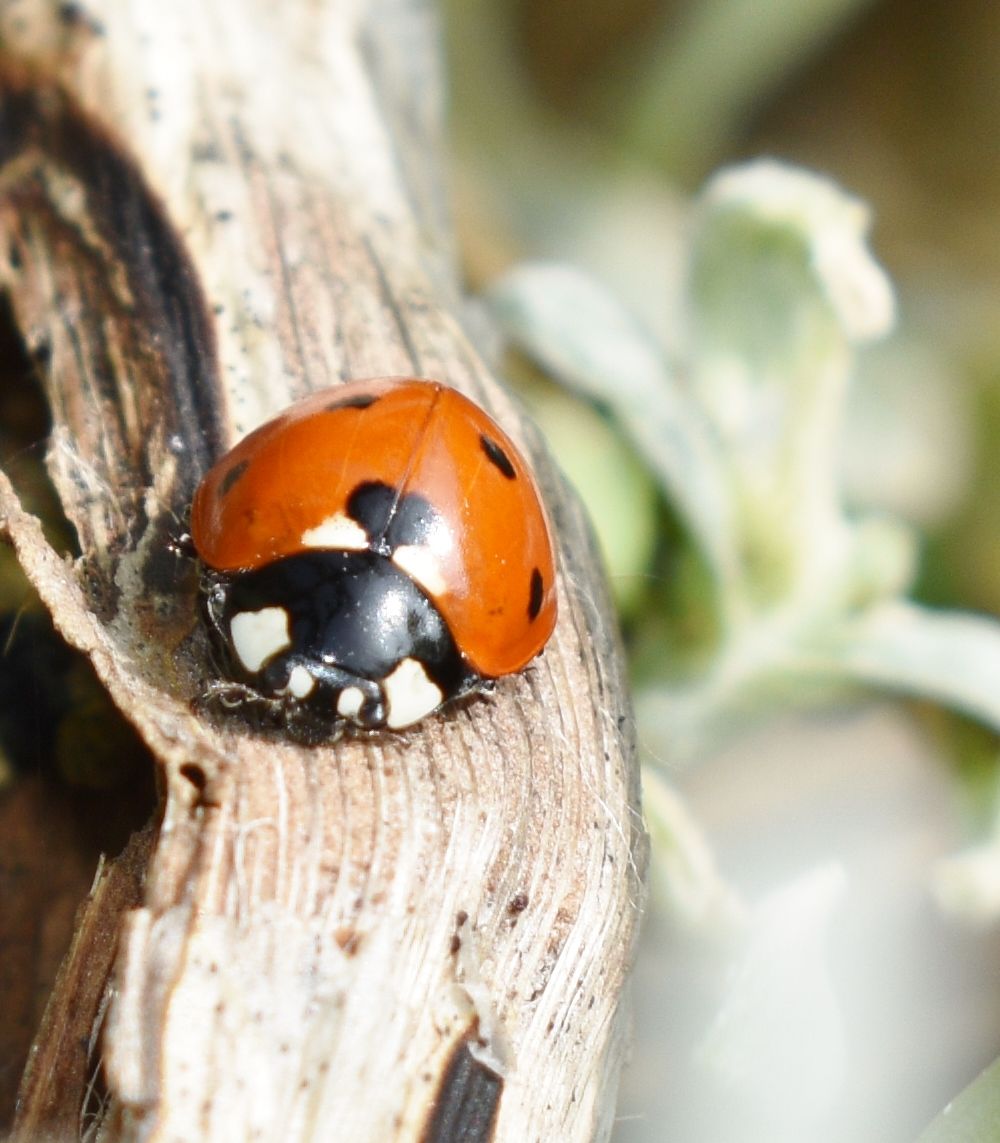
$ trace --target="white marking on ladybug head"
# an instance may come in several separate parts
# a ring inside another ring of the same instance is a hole
[[[411,658],[405,658],[383,682],[388,708],[386,723],[388,727],[396,729],[408,726],[418,721],[437,708],[443,700],[443,694],[439,687],[430,680],[422,664]]]
[[[341,691],[337,700],[337,713],[345,718],[355,719],[360,711],[364,701],[364,694],[358,687],[348,686]]]
[[[369,546],[369,538],[364,528],[354,520],[341,512],[327,518],[317,526],[303,532],[300,538],[302,544],[307,548],[348,551],[363,551]]]
[[[302,664],[296,664],[290,672],[288,681],[281,693],[287,694],[299,699],[304,699],[311,693],[316,684],[316,680]]]
[[[230,621],[230,637],[235,651],[244,668],[251,673],[257,672],[266,661],[291,645],[287,612],[282,607],[266,607],[257,611],[238,612]]]
[[[393,550],[391,558],[393,563],[402,570],[432,597],[438,597],[446,593],[447,583],[437,556],[431,548],[421,545],[404,545]]]

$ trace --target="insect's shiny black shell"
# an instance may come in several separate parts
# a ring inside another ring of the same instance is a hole
[[[382,555],[371,552],[316,551],[289,557],[236,577],[209,577],[205,605],[229,674],[269,698],[288,698],[328,717],[337,714],[366,729],[406,727],[445,701],[473,690],[482,680],[464,661],[438,611],[413,580]],[[287,644],[268,654],[262,646],[260,666],[241,659],[233,626],[241,617],[274,614],[287,630]],[[306,675],[312,684],[304,694],[290,689],[298,678],[305,685]],[[344,694],[357,695],[345,710]]]

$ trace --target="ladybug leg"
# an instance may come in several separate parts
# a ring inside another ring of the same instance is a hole
[[[221,692],[229,686],[240,687],[253,694],[253,689],[238,683],[229,683],[225,678],[232,675],[231,660],[224,621],[228,585],[225,579],[213,571],[203,570],[200,587],[200,611],[209,634],[209,658],[215,673],[221,677],[206,685],[206,690]]]
[[[253,687],[239,682],[217,679],[204,681],[200,691],[191,702],[192,708],[197,715],[209,714],[231,716],[234,711],[241,711],[252,725],[262,728],[278,727],[284,724],[285,704],[281,699],[269,697]]]
[[[216,706],[229,710],[233,710],[249,704],[266,704],[273,701],[251,686],[238,682],[220,679],[212,679],[204,682],[201,690],[195,701],[198,705]]]
[[[167,550],[179,558],[196,559],[197,555],[190,532],[186,530],[177,530],[172,533],[167,541]]]
[[[282,730],[302,745],[312,746],[337,742],[342,733],[337,725],[331,725],[330,717],[304,704],[281,697],[269,696],[246,684],[221,680],[213,680],[204,684],[202,691],[191,704],[196,713],[219,712],[227,716],[238,710],[244,715],[249,726],[260,731]]]
[[[205,570],[202,576],[200,591],[201,609],[204,617],[215,638],[224,646],[226,640],[226,631],[224,625],[224,618],[228,587],[227,579],[209,570]]]

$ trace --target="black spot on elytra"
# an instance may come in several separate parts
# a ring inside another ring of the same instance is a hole
[[[399,498],[398,490],[382,482],[368,482],[358,486],[348,499],[347,506],[348,515],[363,527],[374,549],[388,555],[400,547],[427,544],[439,522],[439,515],[427,499],[413,492]]]
[[[397,497],[397,490],[383,482],[366,482],[358,486],[351,494],[347,502],[347,512],[350,517],[363,527],[370,541],[376,540],[386,532]]]
[[[244,459],[232,466],[223,477],[219,487],[219,494],[224,497],[231,491],[234,486],[246,472],[249,467],[249,461]]]
[[[509,457],[499,444],[484,434],[480,434],[480,444],[485,454],[490,461],[502,474],[507,480],[514,480],[516,476],[516,471]]]
[[[335,411],[341,409],[351,408],[356,409],[367,409],[379,399],[379,395],[365,394],[356,395],[332,400],[329,404],[325,406],[326,411]]]
[[[539,569],[537,567],[533,569],[531,576],[529,593],[528,616],[531,621],[535,620],[540,612],[543,599],[543,580]]]

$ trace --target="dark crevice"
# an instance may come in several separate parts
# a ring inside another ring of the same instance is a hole
[[[471,1045],[476,1042],[479,1034],[477,1021],[467,1034],[454,1048],[434,1103],[430,1119],[420,1143],[489,1143],[493,1138],[504,1083],[503,1078],[473,1055]]]
[[[8,545],[0,545],[0,902],[0,945],[5,951],[5,970],[0,987],[0,1009],[6,1014],[0,1034],[0,1133],[10,1127],[18,1082],[44,1001],[72,934],[76,906],[85,898],[101,855],[116,855],[155,812],[154,764],[148,750],[109,699],[87,659],[61,640]],[[39,380],[48,359],[43,346],[30,355],[15,325],[8,298],[0,294],[0,461],[25,507],[41,519],[49,542],[60,551],[77,555],[75,532],[64,514],[43,462],[51,421]]]
[[[29,353],[15,322],[8,295],[0,293],[0,464],[13,484],[24,507],[41,521],[48,542],[61,553],[76,558],[81,553],[75,530],[65,515],[45,466],[45,455],[52,423],[48,405],[40,383],[50,355],[49,348],[44,342]],[[3,603],[4,580],[0,579],[0,607]]]
[[[217,368],[214,328],[197,276],[184,245],[161,204],[145,182],[137,166],[121,147],[57,88],[35,88],[0,73],[0,164],[31,148],[43,150],[52,166],[63,170],[85,190],[90,223],[99,230],[134,299],[136,326],[150,337],[147,348],[159,357],[169,398],[159,410],[148,409],[147,417],[167,415],[166,436],[177,434],[184,439],[188,462],[181,467],[180,479],[188,485],[177,491],[189,499],[195,482],[220,453],[222,436],[217,403]]]

